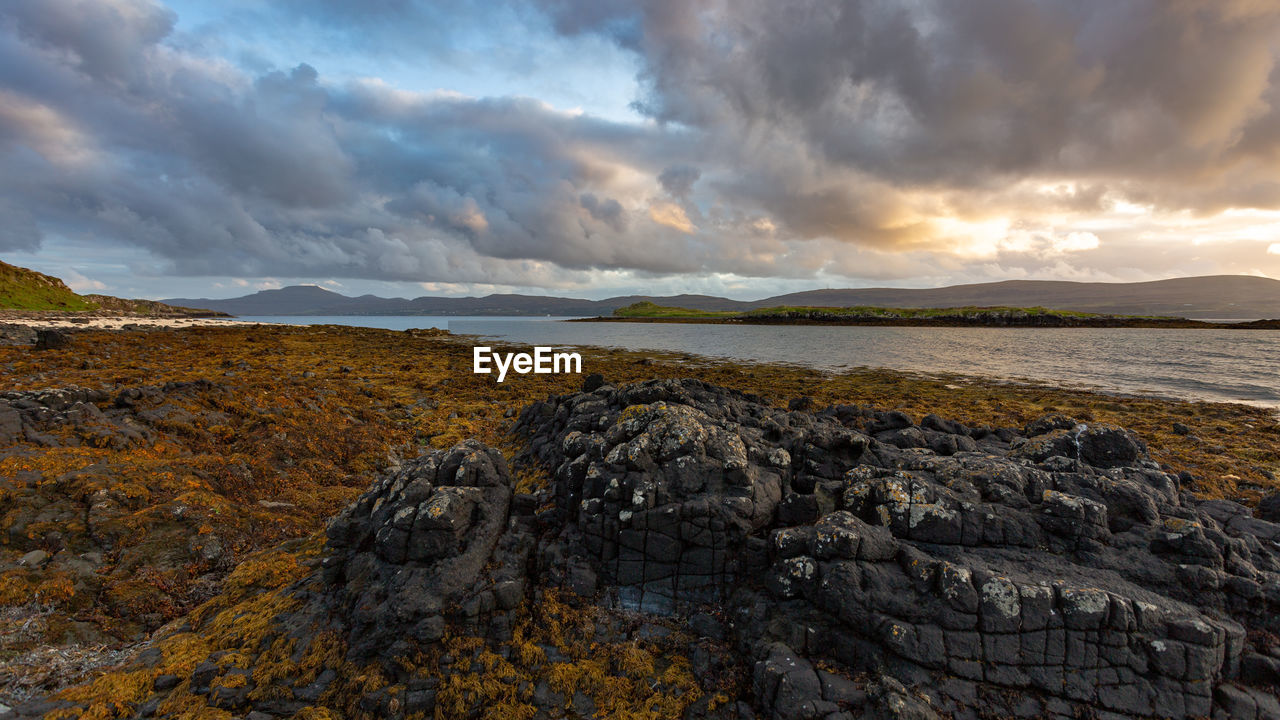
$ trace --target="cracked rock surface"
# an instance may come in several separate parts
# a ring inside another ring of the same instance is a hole
[[[327,531],[331,553],[324,563],[324,578],[336,592],[330,602],[335,612],[348,619],[350,653],[361,660],[408,653],[408,639],[433,641],[442,637],[450,611],[458,622],[510,609],[522,598],[530,540],[523,526],[507,527],[512,496],[511,477],[502,454],[471,440],[445,452],[427,454],[382,477],[368,492],[331,522]]]
[[[1147,457],[1143,442],[1122,429],[1052,415],[1019,431],[969,428],[931,416],[918,425],[902,414],[841,405],[815,413],[780,411],[752,397],[688,380],[651,382],[561,397],[526,409],[519,426],[530,436],[530,454],[554,470],[556,501],[570,555],[586,557],[610,603],[656,613],[685,612],[708,601],[725,605],[734,639],[754,659],[758,708],[765,716],[785,718],[841,717],[812,664],[833,661],[855,672],[885,674],[918,693],[903,695],[926,706],[902,712],[975,717],[985,708],[1009,714],[1070,717],[1085,710],[1126,717],[1278,717],[1276,648],[1265,641],[1280,629],[1280,527],[1229,501],[1197,501]]]

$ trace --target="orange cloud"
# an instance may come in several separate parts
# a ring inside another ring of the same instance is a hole
[[[652,203],[649,210],[650,219],[661,225],[675,229],[687,234],[693,234],[697,228],[689,219],[683,208],[673,203],[664,202]]]

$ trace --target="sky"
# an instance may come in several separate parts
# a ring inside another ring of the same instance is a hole
[[[502,0],[435,2],[400,0],[6,0],[0,4],[0,259],[62,277],[76,290],[134,297],[229,297],[291,284],[317,284],[340,292],[404,297],[518,292],[600,298],[618,294],[699,292],[745,299],[821,287],[924,287],[1012,279],[1135,281],[1208,274],[1280,275],[1280,9],[1275,0],[794,0]]]

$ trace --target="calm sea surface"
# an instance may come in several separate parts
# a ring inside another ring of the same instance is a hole
[[[593,345],[639,350],[679,352],[749,361],[790,363],[828,370],[871,367],[986,376],[1129,393],[1149,393],[1168,397],[1237,402],[1280,408],[1280,331],[1250,330],[1066,329],[937,328],[777,326],[557,322],[561,318],[434,317],[246,317],[242,320],[307,324],[338,324],[394,329],[441,327],[457,334],[469,334],[524,345]]]

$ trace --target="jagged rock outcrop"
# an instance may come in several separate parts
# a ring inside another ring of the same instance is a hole
[[[409,641],[428,642],[442,638],[448,621],[484,636],[510,639],[501,620],[491,621],[492,612],[509,610],[524,599],[527,560],[533,541],[524,524],[508,524],[512,494],[511,477],[502,453],[470,440],[447,451],[425,455],[382,477],[371,489],[330,523],[327,532],[331,554],[324,560],[324,579],[335,590],[329,602],[334,612],[348,621],[350,655],[361,660],[407,654]]]
[[[775,663],[778,653],[840,663],[856,672],[887,674],[909,687],[927,689],[933,709],[965,718],[992,706],[1010,714],[1068,717],[1087,708],[1124,717],[1277,717],[1275,646],[1255,641],[1280,631],[1280,526],[1253,517],[1247,508],[1227,501],[1197,501],[1147,457],[1142,441],[1121,429],[1052,416],[1021,431],[971,428],[930,416],[918,426],[903,414],[841,406],[815,414],[777,410],[752,397],[690,381],[658,381],[556,398],[525,410],[519,425],[530,437],[530,455],[553,469],[568,556],[585,556],[611,602],[653,612],[683,612],[709,601],[722,602],[733,619],[732,633],[758,663]],[[782,718],[838,717],[810,675],[776,688],[757,664],[757,692],[767,714]]]

